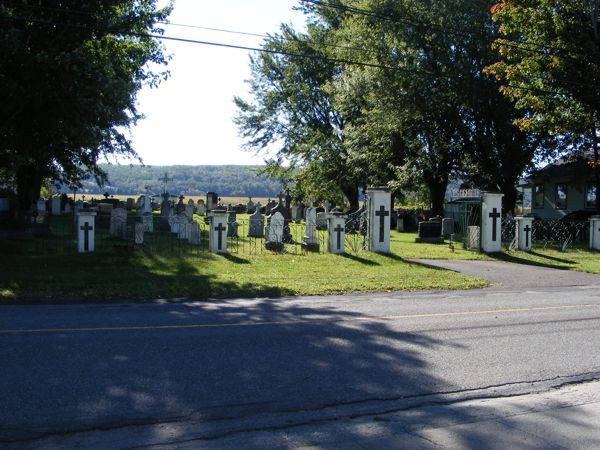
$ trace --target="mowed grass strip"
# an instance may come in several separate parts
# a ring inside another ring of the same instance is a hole
[[[104,252],[89,254],[37,255],[23,251],[22,243],[14,242],[8,246],[6,257],[0,260],[0,299],[102,300],[176,298],[196,299],[246,297],[275,297],[289,295],[315,295],[354,292],[437,289],[465,289],[486,286],[488,281],[464,276],[453,272],[433,269],[405,261],[402,256],[402,241],[395,232],[391,256],[361,251],[358,255],[306,254],[276,254],[266,251],[252,255],[242,254],[218,255],[202,251],[191,257],[163,256],[138,250],[119,254]]]
[[[27,242],[1,242],[4,257],[0,259],[0,301],[28,299],[77,301],[139,299],[199,299],[249,297],[276,297],[290,295],[317,295],[353,292],[381,292],[401,290],[464,289],[487,286],[487,281],[464,276],[454,272],[429,268],[409,262],[413,258],[436,259],[496,260],[596,273],[600,273],[600,253],[579,249],[570,249],[564,252],[553,249],[536,248],[533,252],[507,251],[492,256],[464,250],[460,244],[451,245],[415,244],[415,233],[392,233],[391,256],[364,252],[355,255],[309,254],[275,254],[264,250],[259,254],[240,254],[218,255],[203,251],[188,257],[160,255],[137,250],[122,253],[100,252],[92,254],[42,255],[27,251]]]

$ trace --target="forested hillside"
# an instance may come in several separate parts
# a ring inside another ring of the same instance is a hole
[[[281,188],[280,184],[265,177],[257,175],[258,166],[221,165],[217,166],[175,166],[101,165],[102,169],[108,173],[108,182],[104,187],[99,187],[92,178],[84,181],[82,191],[88,193],[103,193],[131,195],[149,192],[156,194],[163,192],[163,181],[165,172],[169,178],[167,189],[171,194],[198,195],[211,191],[215,192],[222,196],[238,196],[268,197],[276,195]]]

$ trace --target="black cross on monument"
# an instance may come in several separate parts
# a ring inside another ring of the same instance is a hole
[[[525,235],[525,247],[529,247],[529,235],[531,231],[531,227],[528,225],[526,225],[525,229],[524,227]]]
[[[378,211],[375,212],[375,215],[380,218],[379,223],[379,242],[384,242],[385,221],[385,217],[390,215],[389,211],[386,211],[384,205],[381,205]]]
[[[218,237],[218,250],[221,250],[222,248],[222,234],[226,229],[226,228],[222,223],[218,223],[220,224],[213,229],[216,231],[217,231]]]
[[[493,208],[493,212],[489,213],[489,217],[492,218],[492,241],[496,242],[497,238],[497,220],[501,215],[501,214],[497,212],[497,208]]]
[[[333,229],[333,231],[337,233],[337,250],[340,250],[341,248],[341,233],[346,229],[339,224],[338,224],[336,228]]]
[[[80,230],[84,231],[84,251],[89,251],[89,232],[93,230],[93,227],[90,226],[88,222],[85,222],[83,226],[80,227]]]

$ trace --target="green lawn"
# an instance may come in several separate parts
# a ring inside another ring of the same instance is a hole
[[[581,250],[558,251],[552,250],[537,250],[530,254],[522,252],[506,252],[493,256],[466,251],[456,244],[453,250],[449,245],[415,244],[415,233],[392,233],[392,255],[385,255],[363,252],[353,255],[339,256],[325,253],[313,254],[275,254],[265,251],[258,254],[239,253],[222,256],[203,251],[187,257],[158,255],[135,249],[119,252],[99,252],[92,254],[75,254],[51,255],[26,251],[26,243],[15,241],[2,241],[3,256],[0,260],[0,301],[25,299],[105,300],[162,298],[169,299],[189,298],[194,299],[246,297],[275,297],[287,295],[311,295],[356,292],[435,289],[462,289],[486,286],[486,281],[468,277],[449,271],[433,269],[409,262],[411,258],[502,260],[600,273],[600,253]]]

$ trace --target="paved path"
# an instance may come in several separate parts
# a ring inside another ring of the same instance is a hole
[[[562,287],[589,285],[600,285],[600,275],[525,264],[521,264],[498,261],[478,261],[411,259],[410,261],[430,267],[450,270],[470,276],[486,279],[491,281],[495,287],[513,288],[517,289],[526,288],[539,288]]]

